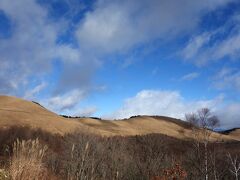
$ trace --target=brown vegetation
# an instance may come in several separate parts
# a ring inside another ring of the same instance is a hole
[[[47,179],[46,172],[47,174],[47,170],[43,163],[43,158],[46,152],[48,146],[44,145],[44,146],[40,144],[38,139],[25,141],[25,140],[20,141],[18,138],[14,143],[13,146],[13,153],[10,161],[9,172],[11,179],[16,180],[23,180],[21,179],[27,180],[31,180],[35,179],[36,180],[40,180]]]
[[[25,167],[27,161],[31,161],[33,165],[26,168],[36,169],[31,171],[38,175],[38,179],[45,178],[41,172],[45,171],[48,179],[64,179],[75,180],[79,179],[106,180],[121,180],[147,180],[153,178],[160,178],[171,179],[178,178],[199,180],[204,178],[204,167],[204,144],[200,143],[199,149],[194,147],[194,143],[158,134],[151,134],[143,136],[136,136],[122,137],[118,136],[112,137],[102,137],[94,135],[77,132],[63,136],[54,135],[40,130],[33,130],[26,127],[24,128],[14,127],[0,131],[0,137],[5,137],[0,139],[1,151],[0,153],[1,165],[0,169],[4,169],[5,173],[15,177],[14,172],[20,165]],[[237,141],[223,143],[217,142],[210,142],[208,146],[208,173],[209,179],[235,179],[234,174],[230,171],[233,168],[226,154],[230,153],[234,159],[233,154],[240,154],[240,143]],[[46,145],[48,148],[43,155],[36,152],[40,152]],[[33,145],[36,138],[38,138],[37,142],[38,146]],[[23,154],[30,152],[31,155],[26,156]],[[24,149],[23,147],[29,146],[28,150]],[[24,155],[15,155],[19,152]],[[18,158],[23,160],[18,162]]]

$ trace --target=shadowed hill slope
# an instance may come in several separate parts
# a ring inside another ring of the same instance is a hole
[[[65,118],[54,113],[48,110],[36,103],[9,96],[0,96],[0,127],[5,128],[13,126],[28,126],[32,128],[39,128],[45,131],[53,133],[62,135],[67,133],[71,133],[75,131],[93,133],[100,135],[109,136],[113,136],[118,135],[122,136],[139,135],[158,133],[177,138],[181,139],[185,139],[192,138],[191,129],[190,125],[186,122],[176,119],[167,117],[157,116],[136,116],[128,119],[111,121],[109,120],[100,120],[92,118]],[[234,136],[218,134],[219,133],[213,133],[214,139],[222,139],[226,140],[237,139],[240,137],[236,135]]]

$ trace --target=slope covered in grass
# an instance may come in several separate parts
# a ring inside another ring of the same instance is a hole
[[[65,118],[54,113],[48,110],[37,103],[28,101],[14,97],[4,96],[0,96],[0,127],[5,128],[13,126],[26,126],[37,129],[41,129],[50,133],[63,135],[67,133],[71,133],[76,131],[81,132],[85,132],[92,133],[105,136],[114,136],[118,135],[123,136],[138,135],[155,134],[153,133],[162,134],[181,139],[187,139],[192,138],[191,127],[188,123],[177,119],[167,117],[159,116],[136,116],[128,119],[111,121],[109,120],[103,120],[91,118]],[[224,140],[238,139],[239,133],[228,135],[213,133],[211,139]]]

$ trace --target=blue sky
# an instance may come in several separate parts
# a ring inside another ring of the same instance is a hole
[[[226,128],[240,126],[240,0],[172,0],[168,1],[164,0],[110,0],[12,0],[0,0],[0,93],[16,96],[39,102],[48,108],[60,114],[66,114],[80,116],[98,116],[109,119],[117,119],[139,114],[152,115],[164,115],[183,119],[185,113],[193,112],[202,107],[209,107],[220,117],[222,126]]]

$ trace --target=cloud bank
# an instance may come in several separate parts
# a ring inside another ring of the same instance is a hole
[[[207,107],[211,109],[216,115],[218,115],[221,121],[221,127],[227,128],[235,126],[240,126],[239,117],[239,110],[240,104],[233,104],[219,105],[224,103],[224,99],[223,94],[213,99],[207,99],[201,100],[191,101],[184,99],[182,95],[177,91],[150,90],[142,90],[136,94],[136,96],[126,99],[123,104],[122,107],[112,114],[107,116],[109,118],[117,118],[115,119],[124,118],[128,118],[135,115],[156,115],[167,116],[177,118],[184,119],[186,113],[196,112],[198,109]]]

